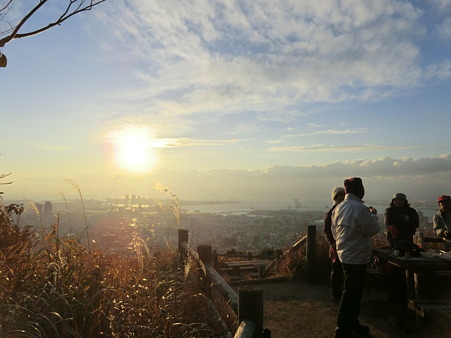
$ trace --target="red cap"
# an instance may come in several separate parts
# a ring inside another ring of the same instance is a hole
[[[443,196],[438,197],[438,203],[443,202],[449,202],[451,201],[451,197],[446,195],[441,195]]]

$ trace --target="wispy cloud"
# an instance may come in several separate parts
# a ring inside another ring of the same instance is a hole
[[[319,128],[323,126],[317,123],[311,122],[313,123],[309,123],[307,126],[310,128]]]
[[[299,146],[290,146],[270,147],[265,150],[272,152],[299,152],[322,151],[347,152],[377,151],[384,151],[414,149],[419,148],[416,146],[395,146],[373,145],[350,145],[346,146],[340,145],[327,145],[317,144],[319,145]]]
[[[224,140],[203,140],[187,138],[162,138],[158,139],[154,139],[147,144],[156,148],[177,148],[184,147],[205,146],[222,146],[231,144],[235,144],[242,141],[236,139]]]
[[[279,139],[269,140],[265,142],[268,144],[279,144],[289,139],[293,139],[301,137],[313,136],[320,135],[343,135],[356,134],[367,133],[369,129],[365,128],[355,128],[353,129],[336,130],[334,129],[323,130],[319,130],[307,133],[290,134],[282,135]]]
[[[335,130],[330,129],[328,130],[319,130],[312,132],[309,133],[291,134],[283,136],[283,138],[289,138],[300,137],[316,135],[342,135],[367,133],[369,128],[354,128],[356,129]]]
[[[102,19],[109,20],[108,33],[116,38],[118,45],[127,46],[121,50],[128,65],[139,64],[146,70],[130,67],[141,82],[140,89],[133,91],[134,97],[143,99],[154,114],[180,114],[219,113],[224,114],[244,111],[265,112],[271,111],[272,118],[285,115],[287,110],[301,115],[301,105],[311,102],[337,102],[349,100],[376,100],[419,85],[424,81],[425,69],[419,62],[419,38],[427,33],[428,28],[422,25],[421,18],[424,12],[409,2],[394,0],[371,2],[304,1],[275,3],[271,0],[248,2],[228,0],[211,2],[153,1],[136,0],[110,7],[111,12]]]

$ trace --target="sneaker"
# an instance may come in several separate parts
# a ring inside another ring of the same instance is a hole
[[[336,327],[334,335],[335,338],[356,338],[358,337],[354,331],[352,331],[350,327]]]
[[[367,335],[370,333],[370,329],[369,326],[366,326],[359,323],[356,324],[352,325],[351,326],[351,330],[357,334],[360,335]]]

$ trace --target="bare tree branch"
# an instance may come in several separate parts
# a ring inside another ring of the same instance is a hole
[[[39,2],[39,4],[34,7],[19,23],[14,29],[12,33],[8,36],[0,40],[0,47],[2,47],[7,43],[16,37],[17,34],[20,29],[31,16],[49,0],[43,0]]]
[[[45,26],[39,28],[32,31],[21,33],[19,31],[23,26],[41,7],[49,1],[47,0],[39,0],[39,3],[34,6],[20,21],[12,30],[10,34],[0,40],[0,48],[14,39],[32,36],[43,32],[57,25],[59,25],[71,17],[82,12],[91,10],[94,7],[108,0],[67,0],[68,2],[62,14],[54,21]],[[7,4],[0,10],[0,12],[7,10],[14,0],[9,0]]]
[[[0,13],[7,9],[12,4],[13,0],[9,0],[1,9],[0,7]]]
[[[0,174],[0,180],[11,175],[11,173],[6,173],[8,174]],[[12,181],[10,182],[0,182],[0,186],[1,185],[11,184],[12,182]]]
[[[0,8],[0,22],[4,21],[4,18],[7,17],[10,11],[11,6],[14,0],[8,0],[3,7]],[[0,35],[3,35],[7,33],[7,32],[11,32],[13,29],[13,28],[10,24],[11,28],[4,32],[0,31]]]

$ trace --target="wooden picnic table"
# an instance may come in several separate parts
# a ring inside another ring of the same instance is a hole
[[[451,301],[441,299],[437,299],[436,295],[435,280],[437,277],[436,272],[441,271],[451,271],[451,261],[441,258],[437,255],[436,257],[415,257],[395,256],[390,248],[386,248],[374,249],[374,255],[378,256],[380,260],[385,260],[391,264],[405,270],[406,276],[406,282],[408,306],[418,314],[424,316],[425,310],[432,310],[451,309]]]

